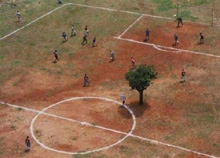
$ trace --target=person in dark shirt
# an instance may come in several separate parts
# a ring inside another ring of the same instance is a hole
[[[64,41],[67,41],[68,38],[66,33],[64,32],[63,31],[62,36],[64,39]]]
[[[148,28],[146,31],[146,41],[148,41],[150,37],[150,30]]]
[[[58,0],[58,4],[62,4],[62,0]]]
[[[83,37],[82,45],[85,45],[85,42],[87,45],[87,36],[85,34]]]
[[[180,23],[181,25],[182,26],[183,26],[183,22],[181,17],[178,17],[177,20],[178,24],[177,27],[180,27]]]
[[[174,46],[175,46],[179,43],[179,39],[177,35],[175,33],[174,38]]]
[[[203,44],[204,42],[204,37],[201,31],[200,34],[200,44]]]
[[[185,82],[186,77],[186,73],[184,69],[182,69],[181,76],[181,83]]]
[[[115,59],[115,54],[111,49],[110,51],[110,62],[113,62]]]
[[[31,143],[28,135],[27,138],[26,137],[25,142],[26,146],[25,151],[28,152],[30,151]]]
[[[92,43],[92,47],[98,46],[97,45],[97,41],[96,37],[94,37]]]
[[[57,54],[57,50],[56,50],[53,52],[55,59],[54,63],[55,61],[55,64],[58,60],[59,61],[58,55]]]
[[[84,76],[84,83],[83,87],[87,86],[88,85],[89,87],[90,83],[89,85],[89,79],[86,73]]]

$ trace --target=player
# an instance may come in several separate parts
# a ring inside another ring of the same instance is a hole
[[[22,17],[20,12],[18,11],[17,10],[16,15],[19,23],[21,21],[21,17]]]
[[[88,26],[86,24],[85,26],[85,30],[88,30]]]
[[[62,0],[58,0],[58,4],[62,4]]]
[[[174,45],[175,47],[178,43],[179,45],[179,39],[177,35],[175,33],[174,38]]]
[[[71,37],[74,36],[76,36],[76,31],[74,25],[72,25],[71,30]]]
[[[200,34],[200,44],[203,44],[204,42],[204,37],[201,31]]]
[[[148,41],[150,37],[150,30],[147,29],[146,32],[146,41]]]
[[[82,45],[85,45],[85,42],[87,45],[87,36],[85,34],[83,37]]]
[[[121,94],[122,107],[123,106],[125,105],[125,103],[126,98],[123,91]]]
[[[185,82],[186,77],[186,73],[184,69],[182,69],[181,76],[181,83]]]
[[[182,26],[183,26],[183,22],[181,17],[178,17],[177,20],[178,24],[177,27],[180,27],[180,23],[181,25]]]
[[[98,46],[97,45],[97,41],[96,37],[94,37],[92,43],[92,47]]]
[[[110,50],[110,62],[113,62],[115,59],[115,54],[114,56],[115,53],[114,52]]]
[[[55,58],[54,64],[55,63],[58,61],[59,61],[58,55],[57,54],[57,50],[56,49],[53,53]]]
[[[68,38],[66,33],[64,31],[61,36],[64,38],[64,41],[67,41]]]
[[[90,83],[89,85],[89,79],[86,73],[84,76],[84,83],[83,87],[87,86],[88,85],[89,87]]]
[[[30,151],[31,143],[28,135],[27,138],[26,137],[25,142],[26,146],[25,151],[28,152]]]
[[[133,57],[131,57],[131,63],[132,67],[135,67],[135,61]]]

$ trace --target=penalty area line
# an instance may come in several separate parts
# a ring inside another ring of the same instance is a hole
[[[132,27],[139,21],[140,21],[143,16],[142,14],[138,19],[127,28],[118,38],[120,38]]]
[[[42,111],[29,108],[23,107],[24,106],[15,105],[0,101],[0,104],[9,106],[10,107],[16,108],[20,108],[24,110],[36,113],[41,113],[41,114],[57,118],[72,122],[82,124],[80,125],[84,125],[98,128],[109,131],[120,134],[125,135],[129,134],[128,133],[112,129],[96,125],[91,124],[87,122],[83,122],[76,120],[71,119],[59,116],[56,115],[43,112]],[[155,140],[143,137],[136,135],[132,134],[128,136],[131,137],[139,139],[145,141],[147,141],[153,144],[156,144],[165,146],[180,150],[188,152],[195,154],[212,158],[219,158],[219,157],[212,155],[207,154],[192,150],[182,147],[166,143],[165,143]]]
[[[115,39],[129,42],[134,43],[145,45],[154,47],[156,49],[163,52],[181,53],[181,52],[194,54],[207,56],[211,57],[220,58],[220,56],[212,54],[208,54],[200,52],[188,50],[181,49],[170,47],[159,45],[151,43],[141,42],[136,40],[124,38],[116,37],[114,37]],[[161,48],[165,49],[169,49],[166,51],[167,50],[162,50]],[[168,51],[169,50],[171,51]]]

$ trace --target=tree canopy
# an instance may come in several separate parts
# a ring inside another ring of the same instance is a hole
[[[138,91],[140,94],[140,104],[143,104],[143,92],[150,84],[152,79],[153,79],[157,77],[157,73],[154,67],[155,66],[150,66],[140,65],[136,68],[133,68],[128,71],[125,75],[126,80],[128,80],[130,88],[131,87],[134,91],[134,89]]]

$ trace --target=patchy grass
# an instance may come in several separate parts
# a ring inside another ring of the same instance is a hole
[[[96,153],[92,153],[83,155],[78,154],[80,155],[73,155],[73,158],[108,158],[108,156],[105,156],[107,155],[100,153],[102,152],[94,152]],[[84,152],[83,150],[82,152]]]

